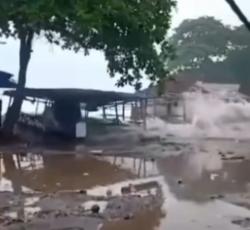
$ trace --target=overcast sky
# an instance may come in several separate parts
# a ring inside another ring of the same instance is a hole
[[[62,87],[85,88],[94,88],[108,90],[117,90],[114,85],[115,81],[109,78],[106,69],[106,63],[102,54],[94,51],[87,58],[80,53],[76,54],[69,51],[63,51],[58,47],[47,44],[37,39],[34,44],[34,50],[28,71],[27,85],[31,87]],[[173,28],[177,26],[182,20],[189,18],[196,18],[205,15],[214,16],[225,23],[239,26],[240,22],[225,2],[225,0],[179,0],[178,9],[174,14],[173,23]],[[18,52],[19,46],[18,41],[8,40],[6,45],[0,45],[0,69],[11,72],[16,76],[18,72]],[[244,11],[246,15],[250,18],[250,0],[236,0],[239,5]],[[129,87],[127,87],[118,90],[129,91],[133,90]]]

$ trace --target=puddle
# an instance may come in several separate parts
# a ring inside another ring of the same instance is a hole
[[[19,155],[3,155],[0,159],[0,229],[19,229],[23,227],[30,229],[60,229],[64,228],[87,229],[100,229],[104,230],[123,229],[163,230],[168,229],[212,229],[216,230],[227,229],[241,229],[246,225],[240,224],[236,220],[248,220],[250,212],[246,205],[250,197],[250,160],[223,160],[221,153],[204,151],[199,153],[195,152],[170,156],[158,159],[151,158],[107,157],[94,157],[75,155],[67,155],[47,156],[27,154]]]

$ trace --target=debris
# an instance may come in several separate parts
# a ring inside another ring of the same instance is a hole
[[[183,182],[180,178],[177,182],[179,185],[183,184]]]
[[[218,153],[221,157],[225,157],[226,156],[223,152],[219,151]]]
[[[247,217],[243,219],[233,220],[232,222],[233,224],[238,225],[244,228],[249,228],[250,226],[250,218],[248,217]]]
[[[143,136],[143,134],[140,138],[140,142],[143,143],[156,142],[160,142],[161,139],[160,136]]]
[[[224,195],[220,194],[214,194],[210,196],[210,199],[214,200],[217,199],[223,199],[224,197]]]
[[[159,186],[159,185],[157,181],[152,181],[148,182],[140,184],[134,185],[130,184],[129,186],[123,187],[121,189],[121,193],[124,194],[128,194],[134,191],[131,191],[131,189],[134,189],[135,193],[136,192],[144,190],[148,190],[152,188],[158,188]]]
[[[210,178],[213,182],[216,178],[217,177],[220,175],[213,173],[211,175],[210,173]]]
[[[226,161],[235,160],[245,160],[245,157],[243,156],[235,156],[231,157],[222,157],[222,160]]]
[[[133,214],[129,214],[125,216],[124,219],[125,220],[129,220],[134,218]]]
[[[100,209],[99,205],[93,205],[91,208],[92,213],[94,214],[98,214],[100,210]]]
[[[87,190],[80,190],[79,193],[83,195],[87,195]]]

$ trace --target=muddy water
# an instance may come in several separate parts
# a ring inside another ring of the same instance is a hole
[[[249,227],[247,221],[250,216],[248,201],[250,200],[250,162],[247,158],[231,159],[234,155],[233,153],[209,152],[189,152],[189,153],[166,157],[159,159],[149,158],[145,159],[118,157],[88,157],[68,155],[47,156],[27,154],[19,155],[1,155],[0,166],[0,229],[20,229],[24,227],[28,229],[92,229],[112,230],[117,229],[145,230],[186,229],[198,230],[203,229],[243,229]],[[97,203],[100,209],[98,214],[94,214],[89,210]]]

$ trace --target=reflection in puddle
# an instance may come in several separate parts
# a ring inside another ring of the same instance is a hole
[[[48,218],[57,226],[58,222],[53,218],[63,218],[69,225],[70,221],[65,219],[75,217],[82,218],[75,220],[82,224],[86,220],[89,224],[94,222],[99,225],[104,220],[103,230],[122,229],[128,229],[135,230],[140,228],[145,230],[186,229],[237,229],[237,225],[232,224],[232,219],[249,217],[250,213],[247,209],[216,199],[211,199],[213,195],[219,194],[221,199],[226,195],[245,193],[249,192],[250,172],[250,161],[223,161],[218,154],[202,153],[191,153],[174,156],[170,156],[159,160],[118,157],[95,157],[66,155],[58,156],[47,156],[27,154],[19,156],[3,155],[0,159],[0,214],[13,218],[18,218],[30,222],[38,229],[44,229]],[[91,209],[94,205],[98,205],[98,211],[93,217]],[[38,223],[41,224],[41,218],[43,218],[42,224],[43,228],[38,228]]]

